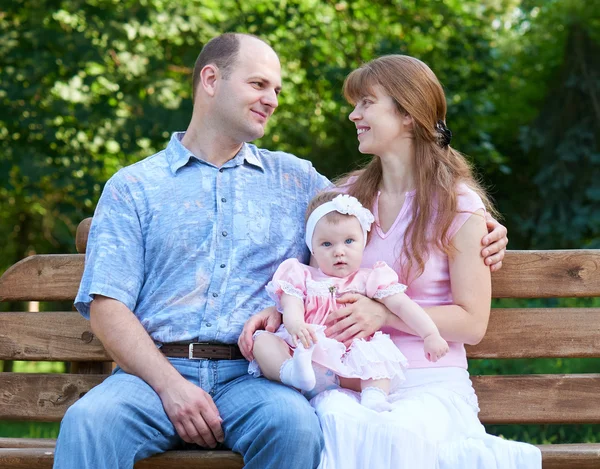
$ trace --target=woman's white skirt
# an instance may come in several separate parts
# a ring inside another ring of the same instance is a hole
[[[387,412],[376,412],[360,405],[360,394],[345,389],[325,391],[310,400],[321,422],[326,445],[318,469],[541,469],[541,454],[538,448],[529,444],[505,440],[485,433],[485,429],[478,419],[478,403],[467,370],[460,368],[447,368],[409,369],[405,371],[406,380],[397,392],[389,396],[394,410]]]

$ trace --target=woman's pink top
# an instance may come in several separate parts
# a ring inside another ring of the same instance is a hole
[[[280,301],[283,293],[297,297],[303,300],[305,305],[305,322],[312,324],[324,325],[327,315],[338,308],[337,298],[346,293],[356,293],[377,299],[404,292],[407,286],[398,283],[398,277],[396,272],[383,262],[375,262],[371,268],[362,268],[347,277],[341,278],[328,276],[319,269],[302,264],[295,257],[286,260],[280,265],[266,288],[269,295],[276,303],[278,310],[282,311]]]
[[[375,219],[372,229],[371,238],[365,250],[362,265],[370,266],[379,261],[383,261],[400,273],[398,261],[407,228],[412,217],[412,205],[414,201],[415,191],[406,193],[406,200],[396,219],[388,231],[384,233],[379,222],[378,209],[379,193],[373,208]],[[424,308],[432,306],[453,304],[450,281],[448,257],[435,246],[425,263],[425,269],[422,275],[414,280],[408,281],[400,276],[400,280],[408,285],[407,295]],[[408,360],[410,368],[443,367],[453,366],[467,368],[466,352],[463,343],[449,342],[449,352],[441,359],[433,364],[424,357],[423,339],[392,329],[384,329]],[[485,208],[481,198],[464,184],[458,187],[458,212],[453,221],[448,233],[449,240],[453,237],[474,212]]]

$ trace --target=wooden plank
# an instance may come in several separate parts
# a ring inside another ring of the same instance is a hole
[[[596,357],[600,357],[600,308],[542,308],[516,309],[493,309],[487,333],[483,341],[476,346],[467,346],[468,356],[472,358]],[[0,360],[105,361],[111,361],[100,342],[92,333],[88,322],[75,312],[43,312],[39,313],[0,313]]]
[[[0,373],[0,419],[6,420],[53,421],[60,421],[67,408],[75,402],[90,389],[104,380],[107,375],[49,374]]]
[[[172,451],[143,460],[135,464],[134,469],[242,469],[243,461],[240,455],[229,451],[193,450],[191,451]],[[0,467],[8,469],[52,469],[54,454],[54,448],[28,448],[8,449],[0,449]]]
[[[0,360],[75,361],[107,361],[111,360],[97,337],[92,333],[89,322],[76,312],[8,313],[0,313]]]
[[[600,423],[600,374],[572,374],[570,375],[534,375],[512,376],[475,376],[471,378],[478,397],[481,410],[479,416],[482,422],[490,424],[526,423],[542,424],[555,423],[559,424],[578,423]]]
[[[587,250],[512,251],[508,251],[501,270],[492,275],[493,294],[494,298],[536,298],[600,296],[600,250]]]
[[[563,250],[561,251],[508,251],[502,269],[493,275],[493,296],[497,298],[535,298],[600,296],[600,250]],[[26,258],[9,268],[0,279],[0,301],[49,301],[72,300],[76,294],[83,270],[84,254],[75,255],[37,255]]]
[[[77,228],[76,235],[76,246],[77,252],[81,254],[85,254],[86,250],[87,243],[92,220],[92,217],[89,217],[80,222]]]
[[[574,375],[485,376],[477,376],[472,378],[479,399],[481,410],[480,417],[484,423],[504,424],[509,423],[600,423],[600,374],[580,374]],[[4,420],[59,421],[68,407],[92,387],[100,383],[107,376],[103,375],[34,374],[0,373],[0,416]]]
[[[475,346],[466,346],[469,358],[491,358],[586,357],[600,357],[600,308],[513,308],[509,309],[495,308],[491,313],[487,332],[481,343]]]
[[[537,446],[542,450],[542,461],[543,469],[596,469],[600,467],[600,443],[587,443],[585,444],[573,444],[541,445]]]
[[[66,254],[64,255],[36,255],[28,257],[11,266],[0,278],[0,301],[69,301],[75,298],[83,271],[85,255],[81,254]]]
[[[0,438],[0,448],[50,448],[54,449],[56,443],[56,439],[44,438]]]
[[[193,450],[191,451],[172,451],[146,459],[137,463],[134,469],[168,469],[178,468],[185,469],[190,468],[237,469],[242,467],[243,463],[240,455],[227,451],[205,451]],[[537,445],[542,454],[542,469],[597,469],[600,465],[600,444],[596,443],[577,444]],[[0,449],[0,467],[10,469],[52,469],[55,440],[42,441],[40,446],[28,446],[27,439],[0,439],[0,448],[11,448],[10,444],[14,444],[13,449]],[[12,440],[3,442],[2,440]],[[13,440],[22,440],[18,442]]]

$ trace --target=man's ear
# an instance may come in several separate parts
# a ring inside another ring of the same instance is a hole
[[[200,75],[200,85],[204,92],[211,97],[215,95],[218,81],[220,77],[220,72],[218,68],[215,64],[208,64],[201,70]]]

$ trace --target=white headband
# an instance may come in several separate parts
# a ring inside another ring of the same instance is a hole
[[[356,198],[345,194],[340,194],[332,200],[321,205],[314,210],[309,217],[306,226],[305,241],[311,253],[313,253],[312,242],[315,227],[320,219],[329,213],[336,211],[340,213],[355,216],[358,220],[363,230],[364,239],[363,242],[363,248],[366,244],[367,240],[367,232],[369,231],[374,220],[374,216],[369,210],[362,206]]]

